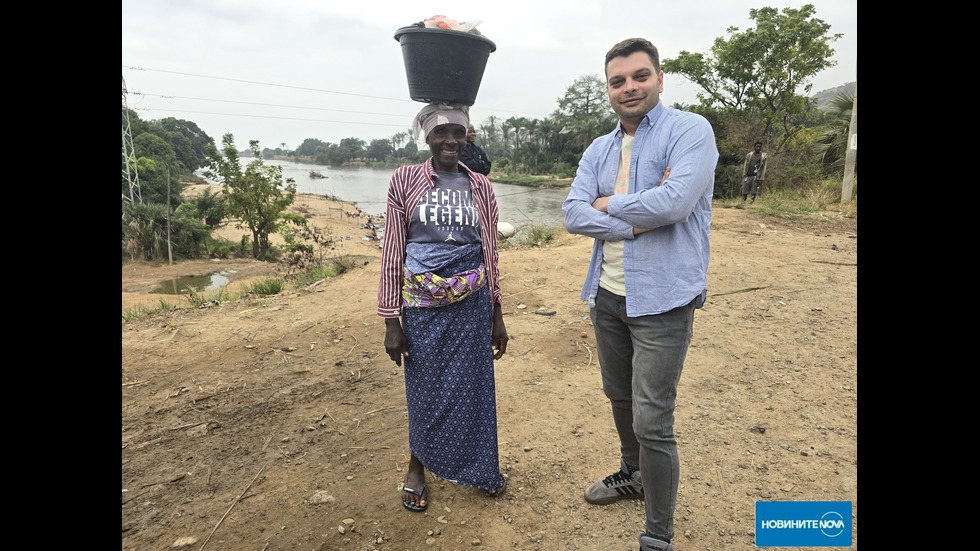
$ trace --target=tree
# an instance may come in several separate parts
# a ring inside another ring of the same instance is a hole
[[[369,158],[380,162],[384,161],[394,153],[394,149],[391,140],[382,138],[380,139],[373,139],[367,148],[365,155]]]
[[[495,142],[498,129],[497,122],[497,117],[493,115],[488,115],[480,129],[484,134],[487,140],[484,148],[489,160],[494,161],[495,159]]]
[[[176,184],[178,177],[177,165],[179,164],[172,148],[165,140],[152,133],[142,133],[134,141],[134,146],[137,156],[135,169],[139,175],[142,202],[166,204],[168,189],[168,166],[171,167],[169,191],[171,204],[175,207],[183,201],[180,192],[180,186]],[[128,183],[124,179],[123,184],[123,194],[128,194]]]
[[[352,137],[341,139],[339,146],[343,152],[344,162],[354,160],[364,156],[365,141],[363,139]]]
[[[295,155],[305,157],[315,158],[327,145],[326,143],[318,139],[312,138],[306,138],[294,151]]]
[[[520,159],[520,143],[522,134],[526,127],[526,118],[513,116],[504,121],[502,125],[507,128],[513,130],[514,144],[514,148],[511,154],[511,171],[513,172],[517,170]]]
[[[240,228],[247,227],[252,233],[253,258],[264,259],[270,251],[269,235],[278,231],[289,218],[284,211],[295,201],[296,187],[292,178],[282,179],[282,167],[264,164],[257,140],[250,140],[250,150],[255,158],[243,170],[233,135],[229,133],[223,136],[221,153],[211,146],[206,176],[223,184],[222,192],[227,200],[226,204],[228,213],[239,220],[236,227]]]
[[[390,140],[392,147],[396,150],[401,148],[403,143],[404,143],[409,139],[411,135],[410,131],[404,131],[393,134]]]
[[[802,121],[811,104],[806,98],[812,87],[810,79],[823,70],[837,64],[829,58],[835,53],[830,46],[841,34],[828,35],[830,25],[815,17],[815,8],[811,3],[799,9],[785,8],[781,11],[769,7],[749,10],[749,16],[757,25],[742,32],[736,27],[728,27],[729,39],[717,38],[708,55],[681,51],[676,59],[663,59],[662,66],[665,72],[678,74],[701,87],[698,97],[703,106],[727,108],[738,111],[752,111],[763,123],[766,140],[775,146],[770,150],[774,155],[803,128]]]
[[[194,122],[168,117],[158,121],[159,126],[167,132],[167,136],[164,137],[172,146],[181,164],[182,171],[192,173],[203,165],[207,158],[206,149],[209,144],[213,144],[213,139],[200,129]]]
[[[165,171],[169,166],[175,179],[182,175],[189,175],[204,164],[207,158],[206,148],[214,145],[213,139],[205,133],[193,122],[172,118],[166,118],[159,121],[142,121],[134,110],[129,108],[128,112],[132,137],[136,156],[152,159]],[[126,123],[124,118],[123,122],[124,128]]]
[[[415,140],[409,140],[403,149],[406,160],[417,162],[422,162],[428,157],[428,150],[422,151],[421,153]]]
[[[596,74],[580,76],[567,88],[564,96],[558,100],[559,106],[555,113],[555,119],[567,130],[572,130],[576,143],[581,143],[583,153],[595,138],[601,134],[610,131],[615,122],[615,115],[609,105],[605,82]]]

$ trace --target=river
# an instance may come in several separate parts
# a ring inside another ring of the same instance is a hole
[[[337,168],[280,160],[264,160],[265,164],[282,166],[284,178],[292,178],[297,186],[297,192],[331,196],[346,202],[352,202],[369,214],[383,214],[385,210],[387,187],[394,169],[350,168]],[[502,183],[493,183],[502,222],[509,222],[519,229],[534,224],[549,226],[558,226],[562,224],[561,204],[568,194],[568,190],[538,189]],[[318,171],[326,178],[310,178],[310,170]],[[241,162],[246,163],[252,159],[243,157]]]

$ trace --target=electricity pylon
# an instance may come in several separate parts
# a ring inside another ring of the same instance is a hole
[[[128,181],[129,191],[129,195],[122,193],[122,199],[124,203],[127,201],[131,203],[138,202],[142,202],[141,197],[139,179],[134,150],[130,125],[129,112],[127,101],[127,89],[124,77],[122,79],[122,152],[124,160],[123,175],[124,181]]]

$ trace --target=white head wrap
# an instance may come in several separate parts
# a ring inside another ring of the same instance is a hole
[[[423,138],[427,136],[431,130],[437,126],[445,124],[457,124],[467,128],[469,124],[468,106],[463,104],[431,103],[422,109],[418,114],[413,122],[413,129],[417,140],[421,132]]]

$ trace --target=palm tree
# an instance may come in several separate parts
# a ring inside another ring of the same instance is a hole
[[[486,141],[484,149],[485,149],[488,157],[491,161],[495,161],[494,148],[494,143],[498,129],[496,125],[496,117],[490,114],[486,119],[483,125],[480,126],[480,130],[484,134]]]
[[[525,119],[526,140],[525,144],[528,155],[530,161],[532,174],[536,174],[537,170],[538,159],[541,149],[540,140],[537,133],[541,125],[539,119]]]
[[[511,131],[511,127],[507,126],[505,123],[501,123],[500,129],[502,136],[503,151],[500,156],[506,158],[507,154],[507,146]]]
[[[503,124],[508,128],[513,129],[514,133],[514,149],[512,153],[513,162],[513,166],[512,170],[516,171],[518,163],[520,159],[520,143],[522,135],[522,131],[526,129],[527,123],[527,118],[513,116],[505,120]]]
[[[829,174],[843,176],[852,110],[854,103],[854,95],[845,93],[835,96],[831,101],[827,114],[831,119],[824,129],[816,135],[812,149],[819,157],[824,168]]]
[[[406,138],[403,132],[394,133],[390,139],[392,145],[395,150],[399,149]]]

